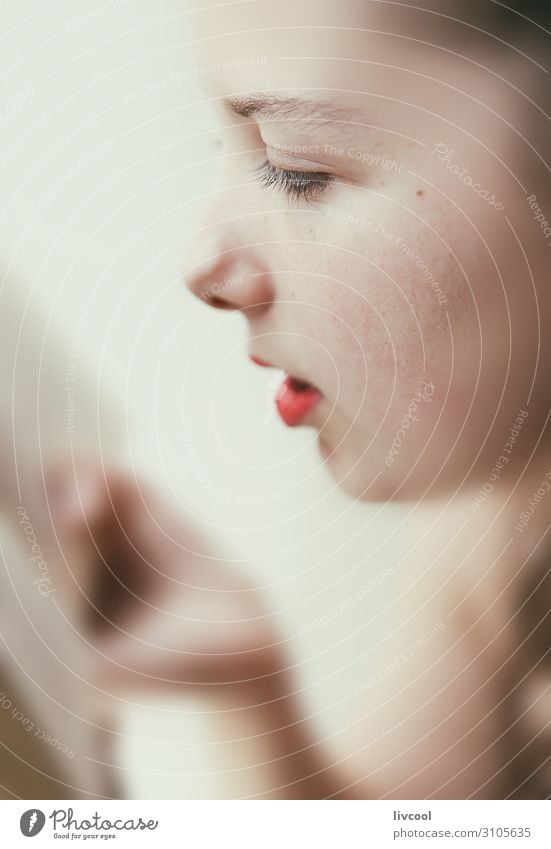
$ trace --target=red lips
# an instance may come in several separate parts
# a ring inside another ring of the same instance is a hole
[[[304,416],[314,408],[317,403],[321,400],[321,394],[318,389],[308,384],[288,376],[282,384],[276,396],[276,405],[279,413],[285,423],[290,426],[297,425]]]
[[[285,423],[290,426],[295,426],[310,412],[321,399],[322,395],[318,389],[306,382],[291,376],[286,376],[276,395],[275,401],[278,412]],[[273,365],[255,356],[249,358],[257,365],[264,367],[274,367]]]
[[[250,358],[252,362],[259,366],[269,368],[267,367],[272,367],[270,363],[264,361],[257,357],[251,354]]]

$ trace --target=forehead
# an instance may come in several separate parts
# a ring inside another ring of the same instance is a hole
[[[225,94],[250,89],[266,91],[279,86],[310,86],[329,84],[335,68],[330,73],[321,57],[351,56],[351,42],[362,40],[358,28],[366,15],[341,15],[340,25],[336,25],[333,1],[314,4],[309,1],[294,4],[287,0],[280,2],[253,2],[241,1],[216,8],[203,8],[193,16],[193,32],[196,38],[194,47],[198,64],[210,70],[201,81],[207,89],[223,89]],[[344,5],[357,6],[349,0],[344,0]],[[348,24],[343,24],[343,18],[348,18]],[[357,47],[352,53],[359,55]]]
[[[235,0],[221,4],[212,0],[204,0],[200,5],[188,0],[189,7],[188,13],[197,36],[202,39],[218,39],[217,50],[224,50],[224,40],[230,44],[253,45],[259,42],[268,49],[280,52],[293,49],[293,41],[289,42],[290,35],[295,34],[298,42],[311,44],[324,43],[342,44],[356,34],[365,44],[365,35],[371,33],[397,34],[406,37],[444,41],[456,38],[461,32],[475,36],[474,30],[484,22],[480,12],[480,0],[410,0],[403,2],[396,0]]]
[[[397,69],[404,66],[426,72],[427,61],[433,62],[433,68],[445,59],[449,63],[450,54],[440,52],[433,45],[439,41],[450,43],[463,25],[457,24],[451,14],[456,3],[439,2],[439,13],[430,10],[430,0],[420,5],[412,1],[407,4],[372,0],[240,0],[230,3],[213,5],[209,3],[190,14],[196,63],[202,69],[201,84],[210,94],[224,96],[242,91],[266,91],[282,89],[332,89],[336,92],[378,91],[394,86],[397,94],[404,81],[393,80]]]

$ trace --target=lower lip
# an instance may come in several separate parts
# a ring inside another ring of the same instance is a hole
[[[277,394],[275,399],[277,408],[280,415],[284,422],[289,426],[294,426],[299,424],[314,407],[318,404],[322,397],[318,389],[302,384],[294,378],[290,377],[286,377]]]

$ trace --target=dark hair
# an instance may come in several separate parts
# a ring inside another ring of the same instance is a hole
[[[503,18],[507,18],[512,26],[526,25],[532,27],[541,27],[545,28],[551,26],[551,5],[548,0],[512,0],[512,2],[504,3],[495,3],[496,7]]]

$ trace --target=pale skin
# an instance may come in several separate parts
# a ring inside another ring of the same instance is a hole
[[[206,580],[223,592],[240,587],[241,579],[228,568],[204,572],[214,556],[202,542],[189,545],[190,529],[177,517],[175,535],[150,528],[131,484],[115,484],[120,506],[136,504],[128,513],[129,529],[148,552],[145,562],[159,563],[188,588],[176,594],[148,573],[139,591],[157,610],[129,603],[121,634],[104,628],[100,646],[116,663],[106,667],[109,685],[201,687],[221,722],[219,732],[228,742],[228,762],[236,771],[235,796],[306,798],[502,798],[509,790],[504,743],[512,719],[501,707],[502,697],[520,677],[514,663],[520,638],[521,579],[546,544],[551,498],[544,499],[522,533],[514,526],[551,465],[545,430],[551,390],[542,364],[549,361],[550,290],[548,276],[549,250],[525,200],[534,191],[542,207],[551,208],[537,151],[543,152],[542,118],[507,81],[505,57],[475,33],[467,45],[416,17],[379,4],[272,4],[261,2],[195,14],[199,65],[220,67],[206,78],[206,94],[219,116],[225,179],[191,245],[186,280],[192,292],[215,307],[240,311],[246,319],[253,354],[319,387],[324,398],[304,423],[319,432],[320,449],[333,479],[353,498],[373,502],[395,500],[412,507],[402,532],[411,541],[384,618],[383,640],[366,663],[366,678],[396,658],[435,622],[445,626],[400,672],[358,694],[339,733],[328,744],[317,744],[300,707],[276,626],[250,587],[235,596],[235,626],[216,626],[217,606],[195,586]],[[258,170],[268,160],[277,169],[310,175],[312,196],[291,199],[258,181]],[[470,509],[492,472],[521,409],[529,413],[487,500]],[[537,678],[524,722],[537,733],[545,712],[546,683]],[[212,629],[195,630],[192,621],[205,598]],[[513,74],[515,85],[528,92],[528,67],[519,63]],[[117,499],[102,526],[117,535]],[[235,58],[266,56],[252,71]],[[431,400],[410,406],[423,383]],[[446,45],[446,51],[420,44],[421,37]],[[404,415],[418,417],[405,436]],[[118,558],[127,572],[134,554]],[[385,462],[401,429],[399,449]],[[183,619],[174,629],[167,609]],[[433,274],[437,290],[417,259]],[[389,31],[411,37],[389,39]]]
[[[225,175],[194,244],[187,277],[191,290],[206,301],[219,281],[239,279],[213,298],[213,306],[241,310],[248,321],[251,353],[321,388],[325,398],[305,423],[319,431],[320,449],[334,478],[356,499],[410,501],[418,505],[408,526],[413,543],[394,606],[384,624],[390,637],[373,666],[377,670],[434,621],[447,623],[442,636],[405,666],[399,681],[407,694],[407,713],[392,678],[368,692],[354,714],[356,722],[336,743],[331,754],[346,758],[339,780],[364,795],[486,797],[502,793],[505,759],[498,741],[508,726],[496,706],[508,666],[497,672],[517,643],[518,574],[544,537],[550,508],[544,504],[531,527],[515,533],[517,517],[551,464],[544,432],[551,393],[541,365],[549,355],[547,334],[539,332],[550,320],[547,246],[528,209],[526,195],[540,190],[545,136],[536,110],[506,80],[507,55],[493,50],[475,30],[467,45],[446,24],[423,31],[446,51],[418,43],[427,20],[374,4],[286,4],[259,4],[201,16],[198,41],[199,63],[225,69],[209,75],[205,87],[219,116]],[[272,169],[303,173],[314,186],[310,201],[260,186],[255,171],[268,159]],[[522,432],[501,468],[489,502],[471,511],[470,504],[491,473],[521,410]],[[430,399],[405,437],[403,419],[424,380]],[[515,62],[514,84],[529,96],[527,65]],[[231,59],[261,55],[267,60],[252,72]],[[387,464],[389,449],[401,429],[400,447]],[[410,35],[392,39],[373,30]]]

